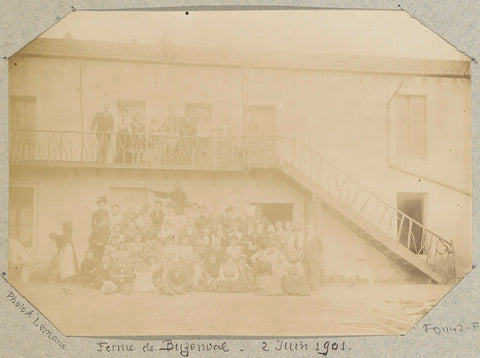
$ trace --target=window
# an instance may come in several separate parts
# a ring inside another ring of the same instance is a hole
[[[10,107],[9,111],[10,117],[10,129],[29,129],[31,130],[35,128],[36,106],[36,101],[35,97],[25,96],[11,96],[10,99]]]
[[[212,131],[212,126],[211,115],[212,109],[211,104],[197,103],[187,103],[185,106],[185,118],[190,119],[194,119],[198,120],[197,124],[197,136],[208,136]]]
[[[141,118],[145,120],[145,101],[133,100],[120,100],[117,102],[118,110],[120,113],[124,110],[126,111],[128,119],[131,120],[133,119],[135,114],[140,114]]]
[[[412,158],[426,159],[426,111],[425,96],[419,96],[401,95],[396,97],[396,132],[397,154],[404,156],[408,156]]]
[[[26,247],[31,247],[33,242],[33,212],[34,192],[34,188],[18,187],[10,187],[9,196],[9,237],[12,238],[17,239]]]
[[[124,211],[130,206],[136,207],[148,204],[148,188],[111,188],[111,204],[117,204],[120,206],[120,210]]]
[[[246,123],[247,126],[246,131],[247,136],[275,136],[275,107],[271,106],[248,106],[246,114],[247,114]]]

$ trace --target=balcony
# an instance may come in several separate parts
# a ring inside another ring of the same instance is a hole
[[[262,168],[272,168],[276,162],[276,143],[287,139],[270,137],[187,137],[121,133],[105,133],[70,131],[24,130],[10,130],[10,166],[84,167],[108,168],[157,169],[202,170],[238,171],[253,167]]]

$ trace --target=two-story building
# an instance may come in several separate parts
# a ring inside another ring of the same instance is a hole
[[[142,204],[153,201],[149,188],[158,187],[167,190],[180,181],[191,201],[205,203],[219,202],[221,206],[258,205],[270,219],[317,224],[323,237],[326,282],[338,282],[360,278],[371,282],[416,280],[421,281],[446,282],[454,276],[461,277],[471,269],[472,219],[470,123],[470,61],[236,51],[217,49],[172,47],[162,44],[112,43],[66,39],[38,38],[10,59],[9,78],[10,110],[10,197],[9,234],[30,248],[36,262],[47,260],[55,253],[55,243],[48,238],[50,232],[59,231],[63,220],[72,220],[75,249],[81,257],[88,245],[90,215],[95,210],[97,197],[104,195],[124,209],[129,203]],[[138,135],[113,133],[104,159],[98,160],[99,136],[91,131],[91,123],[107,101],[117,126],[123,115],[145,121],[145,131]],[[194,137],[173,135],[157,126],[169,118],[195,118],[201,127]]]

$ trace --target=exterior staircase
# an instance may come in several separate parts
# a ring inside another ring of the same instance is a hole
[[[355,181],[298,139],[286,138],[276,138],[274,143],[269,144],[275,153],[269,154],[268,148],[262,148],[266,157],[262,164],[254,161],[248,164],[250,168],[266,168],[270,162],[272,168],[278,169],[286,181],[306,189],[321,201],[322,209],[328,212],[347,227],[397,264],[409,271],[419,271],[436,283],[445,284],[456,281],[456,277],[453,244],[437,235],[409,216],[386,203],[370,191]],[[397,239],[401,237],[406,238],[405,243]],[[271,160],[272,154],[275,159]]]

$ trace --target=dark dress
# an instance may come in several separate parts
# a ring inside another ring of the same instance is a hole
[[[324,284],[323,259],[322,255],[323,253],[323,247],[321,242],[321,238],[317,235],[315,235],[309,240],[307,239],[305,243],[305,253],[304,260],[305,274],[312,291],[318,291],[320,287]]]

